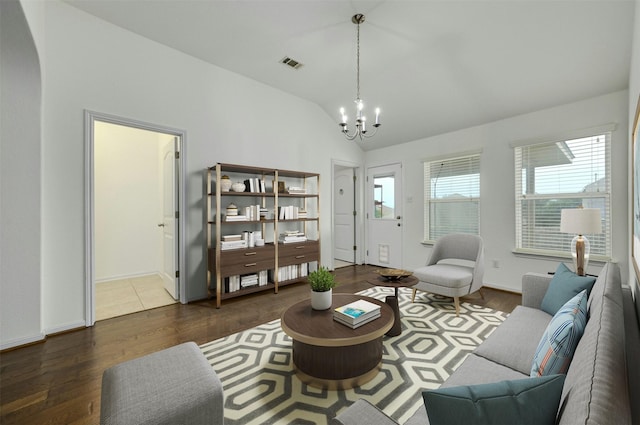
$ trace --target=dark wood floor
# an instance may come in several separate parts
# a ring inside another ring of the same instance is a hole
[[[308,287],[305,283],[282,288],[278,294],[264,293],[225,301],[221,309],[216,309],[212,301],[204,301],[185,305],[177,304],[97,322],[93,327],[49,337],[45,342],[0,353],[0,424],[99,424],[101,378],[103,371],[112,365],[188,341],[202,344],[280,317],[286,307],[301,299],[308,297]],[[510,313],[521,300],[521,295],[484,288],[484,300],[474,294],[462,300]],[[363,281],[363,276],[375,268],[368,266],[353,266],[339,269],[335,271],[340,285],[334,291],[352,293],[371,287]]]

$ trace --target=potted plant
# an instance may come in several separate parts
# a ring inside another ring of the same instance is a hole
[[[319,268],[308,275],[308,281],[311,287],[311,304],[313,309],[318,310],[325,310],[331,307],[332,303],[332,290],[337,284],[335,277],[327,268],[320,266]]]

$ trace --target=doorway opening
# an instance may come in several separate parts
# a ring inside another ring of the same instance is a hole
[[[87,249],[87,325],[91,326],[96,321],[171,304],[185,299],[184,282],[180,282],[180,271],[183,262],[182,249],[181,189],[184,152],[184,132],[116,117],[86,112],[87,128],[88,210]]]
[[[361,256],[361,246],[359,242],[361,233],[361,220],[358,211],[360,207],[359,186],[359,170],[358,165],[334,160],[332,171],[333,238],[333,265],[334,269],[362,263]]]

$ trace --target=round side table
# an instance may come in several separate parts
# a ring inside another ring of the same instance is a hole
[[[394,312],[394,324],[390,330],[385,334],[388,336],[396,336],[400,335],[402,331],[401,324],[401,317],[398,302],[398,288],[405,287],[411,287],[418,283],[418,279],[413,276],[409,276],[396,280],[390,281],[376,273],[371,273],[366,276],[365,281],[371,285],[388,287],[392,287],[395,289],[394,294],[386,297],[385,302],[391,307]]]

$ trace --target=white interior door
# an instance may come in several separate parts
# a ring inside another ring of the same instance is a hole
[[[366,258],[367,263],[384,267],[402,268],[402,171],[401,164],[391,164],[383,166],[372,167],[367,169],[367,196],[366,217],[368,233]]]
[[[177,245],[178,240],[177,229],[177,224],[178,220],[176,216],[178,196],[177,189],[176,173],[177,163],[176,152],[178,152],[178,137],[166,144],[163,148],[163,220],[159,225],[163,231],[162,246],[163,252],[163,264],[162,277],[165,289],[169,292],[174,299],[178,299],[179,293],[179,275],[177,270],[178,260],[177,255],[179,251]]]
[[[343,261],[355,263],[356,261],[355,257],[356,253],[355,248],[356,244],[355,239],[355,192],[354,169],[350,168],[345,168],[334,171],[334,258]]]

